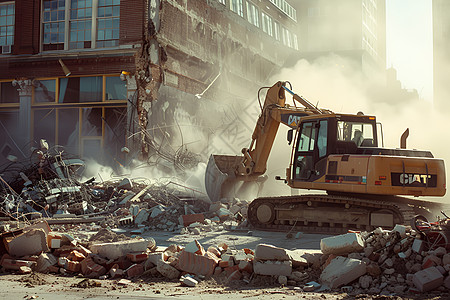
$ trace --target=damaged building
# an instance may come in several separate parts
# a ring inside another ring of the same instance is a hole
[[[298,44],[296,32],[297,12],[287,1],[207,0],[196,1],[180,0],[58,0],[8,1],[0,0],[0,146],[1,160],[14,156],[19,158],[28,157],[31,147],[44,138],[52,145],[61,145],[71,153],[112,165],[123,165],[134,158],[158,163],[162,161],[183,168],[212,152],[210,141],[220,136],[220,141],[213,145],[223,152],[236,153],[250,135],[253,128],[238,125],[254,120],[258,113],[255,91],[262,86],[297,52]]]

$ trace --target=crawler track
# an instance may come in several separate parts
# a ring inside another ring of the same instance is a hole
[[[439,204],[400,197],[385,197],[381,201],[379,196],[367,197],[339,195],[324,195],[308,195],[273,197],[262,197],[255,199],[248,207],[248,217],[251,224],[258,229],[276,231],[298,231],[314,233],[342,233],[351,230],[370,230],[379,226],[389,228],[396,224],[402,224],[409,225],[410,220],[417,214],[429,214],[428,208],[436,209]]]

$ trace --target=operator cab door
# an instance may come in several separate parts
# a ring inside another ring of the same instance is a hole
[[[294,180],[307,181],[313,181],[320,177],[323,169],[320,163],[328,154],[327,140],[328,132],[328,120],[316,120],[312,121],[307,121],[301,124],[299,130],[295,154],[293,164],[294,165],[293,176]]]

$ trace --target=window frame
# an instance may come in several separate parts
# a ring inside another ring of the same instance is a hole
[[[273,17],[263,11],[261,16],[262,22],[262,26],[261,26],[264,33],[268,34],[269,36],[273,37],[273,24],[274,22]]]
[[[71,76],[68,78],[72,78],[76,77],[78,78],[95,77],[101,77],[102,85],[102,92],[101,101],[72,102],[60,103],[59,101],[60,93],[59,89],[60,85],[60,80],[68,77],[63,76],[57,77],[41,77],[35,79],[37,80],[55,80],[55,102],[35,102],[35,88],[33,85],[32,92],[32,107],[65,106],[84,106],[104,104],[116,104],[127,103],[127,99],[120,99],[110,100],[106,99],[106,77],[121,77],[116,74],[88,74],[90,75]],[[128,87],[126,87],[126,88],[128,92]]]
[[[0,7],[2,6],[6,6],[13,5],[13,11],[14,9],[13,15],[6,14],[6,22],[8,22],[7,20],[8,16],[13,16],[12,19],[13,23],[9,25],[7,23],[3,26],[0,27],[5,27],[6,33],[5,37],[6,43],[5,45],[0,45],[0,55],[5,54],[9,54],[12,52],[12,48],[14,45],[15,38],[16,20],[15,21],[16,15],[16,1],[7,1],[9,2],[4,2],[0,3]],[[4,53],[3,52],[3,47],[10,47],[8,52]],[[8,34],[8,27],[12,27],[12,35]],[[12,39],[11,44],[8,44],[8,37],[12,37]]]
[[[241,17],[244,17],[244,9],[243,0],[230,0],[230,10],[235,13]],[[236,5],[236,8],[233,7]]]
[[[246,1],[246,9],[247,19],[249,23],[259,28],[260,28],[260,13],[259,9],[255,4],[250,1]]]
[[[98,14],[99,4],[99,0],[92,0],[92,13],[90,18],[80,19],[71,19],[71,0],[65,0],[64,36],[64,45],[63,49],[52,49],[44,50],[45,46],[43,45],[49,45],[44,43],[44,2],[45,0],[41,0],[40,23],[40,52],[62,51],[64,50],[81,51],[85,49],[109,49],[121,46],[120,45],[120,22],[121,24],[120,14],[121,6],[125,0],[118,0],[121,2],[119,4],[115,4],[115,6],[119,6],[119,16],[104,17],[100,17],[100,19],[117,18],[119,19],[119,27],[117,28],[119,31],[119,37],[116,39],[111,39],[107,41],[117,41],[115,46],[104,46],[98,47],[97,43],[98,29],[98,23],[99,19]],[[82,20],[91,20],[91,26],[90,33],[91,37],[90,41],[84,41],[86,42],[90,42],[90,47],[84,48],[70,48],[70,31],[71,26],[70,25],[72,21],[79,21]]]

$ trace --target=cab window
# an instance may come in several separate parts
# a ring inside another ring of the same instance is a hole
[[[314,149],[315,137],[316,129],[311,122],[309,122],[303,124],[302,129],[300,134],[300,138],[297,151],[302,152],[311,151]]]
[[[328,124],[327,120],[323,120],[318,124],[320,124],[319,129],[317,141],[318,151],[319,159],[327,154],[327,138]]]
[[[355,143],[357,147],[374,147],[374,138],[373,131],[374,133],[373,125],[370,123],[353,122],[343,121],[338,121],[337,131],[337,141],[351,141]]]

